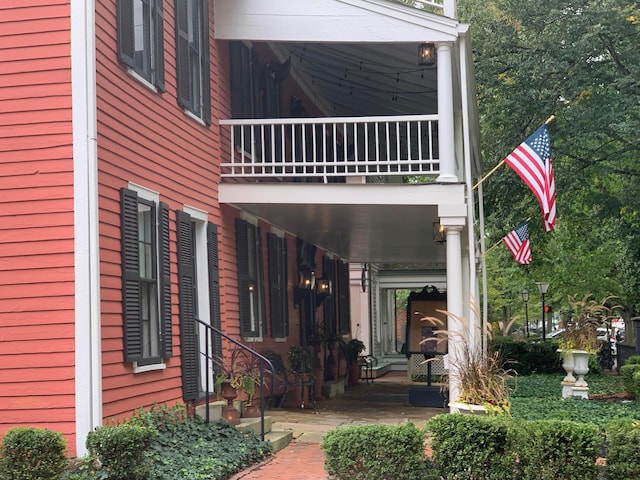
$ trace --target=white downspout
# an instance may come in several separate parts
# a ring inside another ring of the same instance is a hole
[[[83,456],[86,452],[85,445],[87,434],[102,422],[100,298],[98,213],[96,89],[95,14],[94,0],[70,0],[71,22],[72,123],[73,127],[74,208],[75,322],[75,382],[76,456]]]

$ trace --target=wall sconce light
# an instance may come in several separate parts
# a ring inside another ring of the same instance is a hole
[[[327,279],[321,278],[316,281],[316,295],[323,295],[327,296],[332,295],[333,291],[332,290],[333,286],[332,285],[332,281]]]
[[[299,273],[298,288],[303,289],[312,290],[315,288],[316,280],[314,271],[307,267],[300,267]]]
[[[418,64],[422,66],[433,66],[436,62],[436,49],[435,44],[431,43],[422,43],[419,47],[419,57]]]
[[[446,237],[444,227],[438,222],[434,222],[433,225],[433,239],[436,244],[441,245],[445,243],[446,241]]]
[[[319,307],[324,301],[327,297],[331,296],[333,292],[333,288],[332,281],[327,279],[321,278],[316,281],[315,291],[316,307]]]

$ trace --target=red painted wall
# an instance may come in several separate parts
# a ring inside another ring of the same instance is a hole
[[[72,126],[71,121],[70,20],[69,0],[22,0],[18,2],[0,2],[0,438],[10,427],[30,425],[64,432],[72,445],[75,425],[74,370],[74,259]]]
[[[174,403],[182,400],[181,383],[175,221],[175,210],[187,205],[208,212],[210,221],[220,224],[217,188],[219,180],[218,99],[218,84],[216,78],[217,46],[211,37],[212,84],[212,127],[205,126],[186,115],[176,102],[174,2],[164,2],[166,93],[156,93],[131,76],[117,60],[115,0],[96,2],[97,100],[100,213],[100,249],[104,418],[129,417],[134,409],[158,403]],[[123,362],[119,189],[127,186],[129,181],[160,193],[160,200],[169,204],[171,211],[171,267],[172,277],[174,356],[167,362],[166,369],[134,374],[131,365]],[[213,26],[213,8],[210,8],[210,25]]]

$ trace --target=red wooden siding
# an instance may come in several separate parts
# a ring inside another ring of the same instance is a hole
[[[103,397],[104,419],[130,416],[136,408],[150,406],[155,403],[172,403],[182,401],[180,360],[175,222],[175,210],[186,204],[208,212],[210,221],[220,225],[221,221],[217,197],[217,185],[219,181],[219,160],[218,119],[217,46],[211,37],[212,111],[212,127],[206,127],[186,115],[176,101],[174,2],[164,2],[164,14],[166,93],[155,93],[131,76],[117,60],[116,47],[116,1],[96,1],[96,16],[99,195]],[[174,355],[166,364],[166,369],[134,374],[131,365],[123,362],[122,293],[120,247],[120,219],[119,188],[127,186],[129,181],[158,192],[162,201],[169,204],[171,211],[171,261]],[[209,8],[211,31],[213,24],[213,8]]]
[[[71,119],[70,0],[22,0],[18,2],[0,2],[0,437],[12,426],[30,425],[48,428],[66,433],[70,445],[74,444],[75,425],[74,334],[74,246],[72,131]]]

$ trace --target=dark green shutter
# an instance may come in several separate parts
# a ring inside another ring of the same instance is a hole
[[[170,239],[169,208],[167,204],[161,202],[159,205],[159,224],[158,228],[159,234],[159,278],[160,312],[161,338],[162,338],[161,351],[162,357],[166,359],[171,357],[173,353],[172,344],[173,344],[172,329],[172,315],[170,257]]]
[[[159,91],[163,92],[166,90],[165,85],[164,53],[164,33],[163,10],[163,0],[157,0],[154,2],[155,10],[155,16],[154,14],[155,24],[154,38],[155,44],[155,84]]]
[[[125,362],[137,361],[142,359],[142,335],[140,293],[139,260],[138,229],[138,197],[135,191],[122,188],[121,193],[121,238],[123,305],[124,349],[124,358]]]
[[[134,68],[134,37],[133,14],[133,0],[117,0],[116,12],[117,34],[117,49],[118,59],[130,67]]]
[[[220,297],[219,264],[218,235],[217,230],[217,226],[209,221],[207,228],[208,271],[209,275],[209,297],[210,305],[211,325],[221,330]],[[211,348],[214,355],[222,355],[222,340],[220,335],[214,334]]]
[[[202,0],[202,13],[203,17],[201,34],[202,36],[202,51],[200,52],[202,79],[202,102],[203,106],[202,119],[206,125],[211,125],[211,102],[210,67],[209,25],[208,0]]]
[[[288,336],[288,328],[287,275],[286,240],[270,233],[267,237],[268,243],[268,257],[271,325],[271,335],[275,338],[284,338]]]
[[[254,227],[241,219],[236,219],[236,248],[237,264],[238,286],[238,294],[241,335],[245,337],[255,336],[256,332],[251,329],[251,311],[249,293],[249,286],[250,280],[249,276],[248,229]]]
[[[348,334],[350,331],[350,318],[349,285],[349,268],[347,263],[340,261],[338,263],[338,288],[337,292],[338,296],[339,332],[341,334]]]
[[[176,211],[177,235],[177,246],[180,322],[183,400],[187,401],[197,399],[199,394],[199,373],[197,329],[195,317],[194,279],[195,273],[193,267],[193,245],[191,216],[182,211]]]
[[[263,254],[261,229],[252,225],[255,230],[255,236],[256,242],[255,247],[257,251],[256,259],[258,263],[255,270],[256,270],[258,278],[254,279],[260,308],[256,313],[256,325],[257,329],[254,334],[255,337],[260,335],[267,336],[266,313],[266,304],[264,284],[265,283]]]
[[[176,66],[177,98],[178,104],[191,111],[194,111],[193,98],[191,90],[191,72],[189,66],[189,31],[188,4],[187,0],[175,0],[175,7],[176,43]]]

